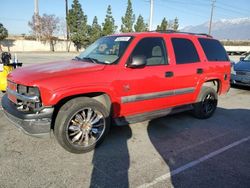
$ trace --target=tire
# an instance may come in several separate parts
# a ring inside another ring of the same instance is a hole
[[[197,101],[193,106],[194,107],[193,112],[194,116],[197,118],[202,119],[206,119],[211,117],[215,111],[217,107],[218,100],[218,96],[216,91],[212,88],[211,87],[203,86],[199,95]]]
[[[72,153],[85,153],[90,151],[97,147],[104,139],[109,131],[110,127],[110,117],[108,111],[104,106],[104,105],[93,99],[86,97],[79,97],[71,100],[64,104],[60,109],[57,115],[55,122],[54,130],[54,134],[58,142],[63,148]]]

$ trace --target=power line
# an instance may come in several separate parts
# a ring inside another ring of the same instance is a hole
[[[6,17],[0,17],[0,21],[1,19],[4,20],[15,21],[22,22],[27,21],[27,19],[17,18],[12,18],[8,17],[10,18]]]
[[[177,6],[169,5],[165,6],[167,5],[162,3],[158,3],[156,4],[155,2],[155,6],[165,7],[175,10],[180,11],[184,13],[186,13],[190,15],[190,12],[193,16],[194,15],[206,18],[208,17],[203,15],[205,14],[199,14],[197,11],[195,12],[186,8],[186,6]]]
[[[187,6],[199,7],[198,11],[200,11],[201,8],[206,8],[209,6],[209,1],[204,1],[194,0],[192,2],[181,0],[159,0],[164,3],[167,2],[170,4],[177,4],[175,5],[179,7],[181,6],[187,8]],[[245,9],[237,7],[239,8],[237,8],[233,6],[228,4],[217,2],[215,3],[220,5],[215,8],[226,10],[225,11],[229,12],[229,11],[237,14],[243,16],[247,16],[246,14],[250,13],[248,12],[250,11]]]
[[[210,4],[203,2],[190,2],[184,1],[178,0],[180,1],[174,0],[169,0],[167,1],[168,3],[177,4],[183,5],[187,6],[185,5],[198,6],[204,6],[202,7],[207,6]],[[166,2],[166,1],[162,0],[160,1],[165,2]]]
[[[246,14],[243,12],[235,10],[231,8],[225,8],[221,6],[215,6],[218,8],[224,10],[228,12],[232,12],[239,15],[243,15],[246,16],[247,12]]]
[[[220,5],[225,6],[230,9],[240,11],[240,12],[244,11],[245,13],[249,13],[249,9],[246,9],[241,7],[233,6],[229,4],[220,2],[217,3]]]

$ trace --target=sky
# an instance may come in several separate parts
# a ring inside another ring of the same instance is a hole
[[[161,23],[161,20],[165,17],[169,20],[173,20],[176,16],[179,20],[180,29],[181,28],[192,25],[198,25],[208,21],[210,19],[211,5],[212,0],[154,0],[153,28],[155,29],[157,25]],[[31,18],[34,12],[34,0],[1,0],[0,13],[0,21],[8,30],[10,34],[29,34],[31,30],[28,25],[28,22]],[[82,6],[83,11],[88,17],[88,23],[91,24],[95,15],[96,17],[97,15],[99,24],[104,21],[108,5],[111,5],[113,15],[115,19],[115,23],[120,29],[121,23],[121,18],[125,13],[127,5],[127,0],[79,0]],[[216,0],[213,20],[240,18],[250,17],[250,0]],[[57,16],[63,21],[65,18],[65,0],[39,0],[39,14],[53,14]],[[140,13],[147,23],[149,21],[150,9],[150,0],[132,0],[133,11],[137,18]],[[68,0],[69,8],[71,7],[73,0]]]

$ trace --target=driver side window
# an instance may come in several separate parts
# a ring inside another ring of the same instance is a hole
[[[147,66],[161,65],[165,65],[168,64],[167,60],[167,56],[166,52],[165,43],[163,39],[158,37],[154,37],[156,38],[145,38],[138,42],[138,43],[132,53],[132,57],[137,56],[143,56],[146,58]]]

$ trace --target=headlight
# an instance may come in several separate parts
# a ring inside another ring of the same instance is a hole
[[[39,98],[40,94],[39,89],[36,87],[28,87],[28,95],[31,96],[38,96]]]
[[[24,95],[28,94],[27,93],[27,87],[22,85],[18,85],[18,93]]]
[[[31,87],[22,85],[18,85],[17,89],[19,94],[23,95],[32,96],[38,96],[39,98],[40,94],[39,89],[36,87]]]

